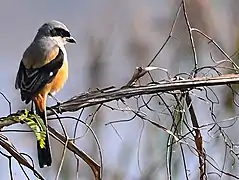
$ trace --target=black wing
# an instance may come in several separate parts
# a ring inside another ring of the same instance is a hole
[[[57,56],[51,61],[47,64],[39,68],[29,68],[29,69],[25,67],[22,61],[21,61],[17,75],[16,81],[15,85],[16,89],[20,89],[21,93],[21,99],[27,103],[29,103],[34,98],[36,94],[40,92],[44,86],[52,81],[56,75],[59,69],[62,67],[64,59],[64,55],[61,49],[59,47],[59,51]]]

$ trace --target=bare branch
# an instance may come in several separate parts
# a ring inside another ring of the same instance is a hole
[[[108,88],[89,92],[85,93],[75,96],[67,101],[66,101],[59,105],[52,106],[51,108],[57,112],[71,112],[79,110],[79,109],[91,106],[108,102],[125,98],[128,98],[140,95],[154,94],[156,93],[174,91],[179,90],[184,91],[184,90],[196,88],[206,86],[215,86],[220,85],[235,84],[239,82],[239,74],[228,74],[224,75],[215,77],[199,77],[191,79],[183,80],[177,80],[169,82],[168,81],[164,81],[157,84],[151,84],[143,86],[137,86],[121,88],[118,89],[114,88]],[[48,115],[53,115],[53,111],[49,110],[47,112]],[[0,127],[1,129],[1,122]],[[60,111],[59,110],[60,107]]]

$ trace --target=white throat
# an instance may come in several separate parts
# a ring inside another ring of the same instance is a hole
[[[54,43],[58,45],[63,52],[64,56],[64,61],[67,61],[67,53],[65,47],[66,42],[65,42],[63,38],[59,37],[50,37],[52,41],[56,42]]]

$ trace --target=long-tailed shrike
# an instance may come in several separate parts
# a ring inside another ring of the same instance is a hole
[[[53,94],[59,91],[63,86],[68,77],[68,68],[67,55],[66,50],[64,46],[67,43],[76,43],[75,39],[71,35],[67,27],[62,23],[58,21],[50,21],[50,22],[43,24],[39,29],[33,41],[30,45],[25,51],[22,58],[17,75],[15,85],[16,89],[20,89],[21,97],[22,101],[25,101],[26,104],[33,100],[36,108],[36,113],[43,119],[47,128],[46,111],[46,103],[48,94]],[[38,158],[40,167],[50,166],[52,162],[50,146],[49,145],[49,138],[47,133],[45,144],[44,148],[41,147],[39,142],[37,142]]]

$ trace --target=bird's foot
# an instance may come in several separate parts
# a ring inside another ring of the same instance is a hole
[[[56,101],[56,106],[55,106],[57,110],[58,113],[62,114],[62,106],[61,108],[62,102],[57,99],[53,94],[49,93],[49,96]]]

